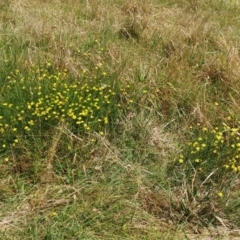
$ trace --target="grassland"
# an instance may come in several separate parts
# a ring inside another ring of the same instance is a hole
[[[239,179],[240,165],[240,6],[239,0],[198,0],[179,1],[149,0],[78,0],[1,0],[0,5],[0,198],[0,239],[151,239],[239,239],[240,215],[240,183]]]

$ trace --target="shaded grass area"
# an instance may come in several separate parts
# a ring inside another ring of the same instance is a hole
[[[221,226],[226,230],[239,226],[239,119],[239,93],[240,89],[239,74],[239,1],[233,1],[115,1],[88,1],[84,2],[68,1],[16,1],[0,2],[0,68],[1,93],[0,98],[0,167],[0,203],[1,207],[0,222],[1,238],[8,239],[177,239],[195,238],[189,232],[196,234],[196,238],[201,239],[202,228]]]

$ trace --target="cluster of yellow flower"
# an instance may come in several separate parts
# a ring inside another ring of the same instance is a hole
[[[126,94],[126,89],[122,88],[115,88],[104,71],[101,76],[96,76],[89,79],[85,76],[75,79],[65,71],[54,70],[50,63],[46,62],[43,67],[34,66],[26,73],[16,70],[9,75],[6,80],[5,90],[0,107],[1,112],[0,119],[0,132],[3,137],[0,143],[3,149],[10,145],[14,146],[18,140],[17,136],[27,132],[36,131],[44,131],[50,126],[55,126],[59,122],[64,122],[79,132],[96,131],[102,136],[103,128],[108,125],[117,113],[122,104],[119,102],[120,96]],[[102,64],[98,64],[98,69],[102,67]]]
[[[194,141],[190,141],[187,146],[179,157],[177,161],[179,164],[183,165],[185,164],[195,168],[196,170],[209,172],[215,169],[219,168],[223,170],[231,170],[235,172],[240,172],[240,127],[231,127],[224,123],[222,126],[211,129],[206,128],[208,127],[201,127],[199,124],[193,133]],[[191,127],[191,131],[193,131],[193,127]]]

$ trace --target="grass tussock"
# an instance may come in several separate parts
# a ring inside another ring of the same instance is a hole
[[[158,1],[154,0],[140,1],[109,0],[105,1],[52,1],[5,0],[0,3],[0,150],[0,235],[2,239],[176,239],[199,239],[210,236],[238,239],[239,215],[240,130],[239,99],[240,84],[239,29],[239,1]]]

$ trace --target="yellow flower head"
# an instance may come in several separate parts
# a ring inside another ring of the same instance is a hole
[[[223,193],[222,192],[218,192],[217,194],[221,199],[223,197]]]

